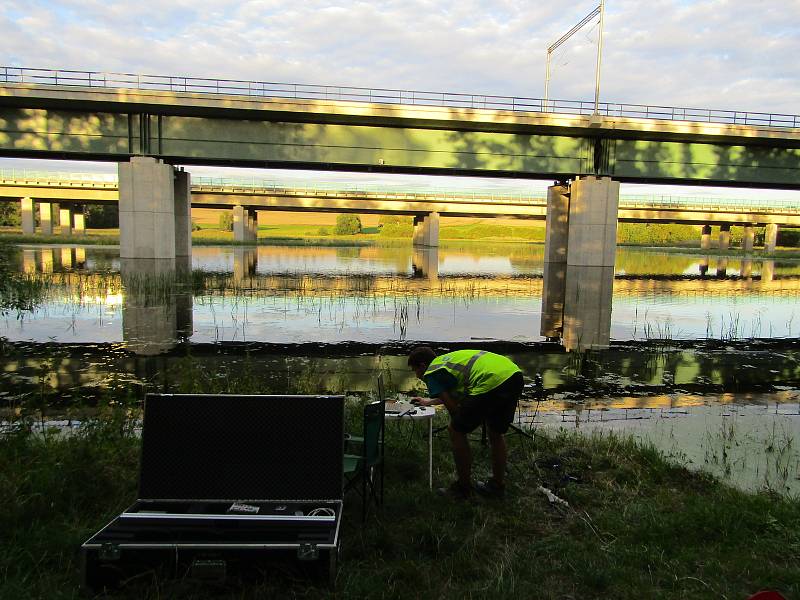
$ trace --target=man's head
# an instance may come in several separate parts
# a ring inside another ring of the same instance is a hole
[[[421,379],[430,364],[436,356],[435,352],[429,347],[425,346],[421,346],[413,349],[409,355],[408,360],[408,364],[415,373],[417,377]]]

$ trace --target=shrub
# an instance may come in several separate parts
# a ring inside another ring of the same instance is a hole
[[[202,228],[194,221],[192,221],[191,224],[191,230],[194,231],[198,231]]]
[[[0,202],[0,225],[5,226],[17,226],[21,224],[21,207],[19,202]]]
[[[361,232],[362,227],[359,215],[349,214],[338,215],[334,232],[337,235],[353,235]]]
[[[220,214],[219,219],[219,229],[222,231],[233,231],[233,216],[232,211],[226,210]]]
[[[86,227],[94,229],[115,228],[119,227],[119,211],[117,205],[87,205],[85,211]]]
[[[789,229],[779,228],[777,239],[777,245],[784,247],[800,247],[800,229]]]
[[[328,228],[324,227],[320,227],[317,233],[320,236],[327,236],[329,235],[329,231]]]

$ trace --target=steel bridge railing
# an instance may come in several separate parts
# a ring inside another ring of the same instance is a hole
[[[310,185],[306,182],[293,182],[269,180],[258,178],[197,177],[192,177],[192,190],[220,193],[235,193],[239,191],[246,193],[262,192],[285,196],[359,197],[417,201],[505,203],[538,206],[546,206],[546,192],[540,189],[532,192],[487,190],[462,190],[422,187],[396,186],[376,184],[349,184],[338,182],[315,181]],[[784,198],[763,199],[709,196],[641,195],[625,194],[620,197],[619,208],[654,208],[672,210],[687,209],[717,211],[775,212],[793,214],[800,214],[800,204],[796,199]],[[0,184],[55,185],[78,187],[83,185],[108,188],[117,186],[117,176],[112,174],[102,174],[6,169],[0,169]]]
[[[518,112],[537,112],[579,115],[590,115],[594,113],[594,102],[446,92],[271,82],[125,73],[48,69],[0,66],[0,83],[28,83],[48,85],[133,89],[191,93],[235,95],[256,97],[343,101],[403,105],[435,106],[462,109],[488,109]],[[800,115],[744,111],[601,102],[598,111],[603,116],[711,123],[760,127],[793,128],[800,127]]]

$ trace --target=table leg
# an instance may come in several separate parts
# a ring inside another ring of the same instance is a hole
[[[433,418],[428,419],[429,425],[428,439],[429,449],[429,489],[433,490],[432,489],[432,440],[433,422]]]

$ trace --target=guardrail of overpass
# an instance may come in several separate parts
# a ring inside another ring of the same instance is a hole
[[[386,104],[421,105],[462,108],[505,110],[516,112],[542,112],[584,115],[594,114],[595,101],[574,101],[478,94],[341,86],[201,78],[194,77],[13,67],[0,67],[0,82],[168,91],[178,92],[255,96],[259,97],[364,102]],[[744,111],[601,102],[597,111],[604,116],[712,123],[761,127],[794,128],[800,127],[800,115]]]
[[[218,193],[257,192],[287,196],[331,196],[425,200],[444,202],[494,202],[511,204],[546,205],[546,193],[543,189],[530,192],[506,192],[494,190],[459,190],[439,188],[370,184],[315,181],[311,186],[304,182],[297,183],[256,178],[198,177],[191,177],[192,190]],[[790,199],[739,198],[733,197],[665,195],[633,195],[625,194],[620,196],[619,208],[690,209],[713,211],[739,211],[756,212],[763,211],[792,214],[800,213],[800,206],[796,200]],[[102,174],[0,169],[0,183],[13,184],[26,183],[30,185],[80,187],[88,185],[94,187],[117,188],[118,182],[115,174]]]

